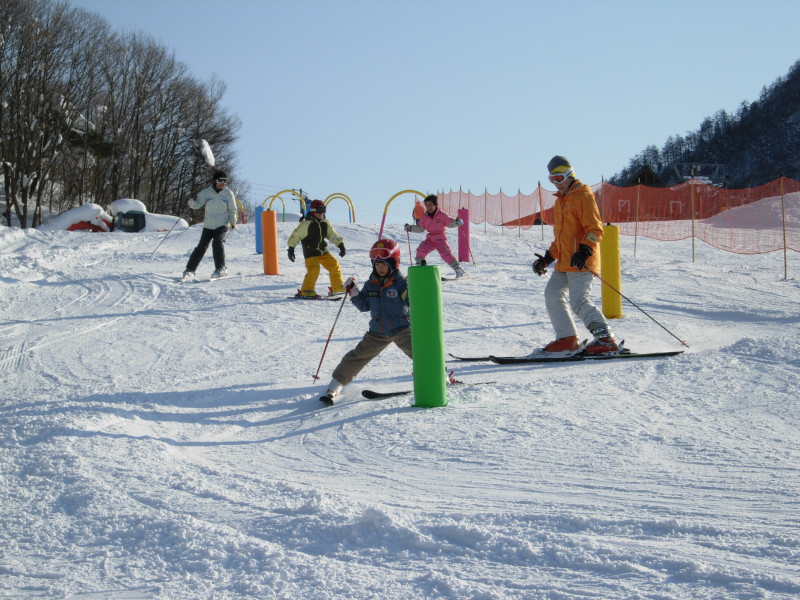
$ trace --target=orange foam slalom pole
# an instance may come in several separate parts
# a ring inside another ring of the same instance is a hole
[[[277,227],[277,215],[276,211],[270,210],[266,210],[261,213],[262,225],[263,266],[265,275],[279,275],[278,250]]]

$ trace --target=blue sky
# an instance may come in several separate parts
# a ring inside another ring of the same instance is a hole
[[[455,189],[528,194],[547,176],[545,165],[554,153],[568,156],[583,182],[593,184],[618,172],[646,145],[662,146],[668,136],[695,130],[703,119],[721,109],[735,111],[743,101],[756,101],[763,87],[785,74],[800,57],[800,3],[795,0],[596,1],[434,0],[71,0],[71,4],[103,15],[115,30],[139,30],[165,44],[202,81],[217,75],[229,86],[223,103],[242,120],[235,176],[250,183],[249,201],[255,204],[285,188],[302,188],[314,199],[341,192],[352,198],[358,223],[379,222],[387,200],[396,193],[409,188],[427,192]],[[406,222],[413,199],[405,195],[393,203],[388,222]],[[331,220],[347,220],[344,203],[337,201],[329,207]]]

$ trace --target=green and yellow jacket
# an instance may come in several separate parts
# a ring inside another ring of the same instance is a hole
[[[315,256],[321,256],[329,252],[327,245],[326,239],[330,241],[334,246],[338,246],[345,241],[336,231],[332,224],[326,220],[311,216],[306,220],[302,221],[289,237],[288,242],[288,246],[295,247],[301,242],[304,258],[309,258]]]

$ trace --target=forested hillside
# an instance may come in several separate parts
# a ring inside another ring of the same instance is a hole
[[[781,174],[800,181],[800,60],[792,66],[786,76],[780,78],[762,90],[759,99],[750,103],[743,101],[734,115],[722,110],[702,121],[700,128],[685,135],[670,136],[660,149],[652,144],[631,159],[629,165],[609,180],[616,185],[636,185],[636,174],[647,165],[667,184],[675,184],[690,174],[694,165],[694,176],[707,177],[715,184],[736,188],[753,187],[778,178]]]

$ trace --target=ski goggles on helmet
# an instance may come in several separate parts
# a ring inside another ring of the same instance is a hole
[[[227,177],[220,177],[216,179],[215,178],[215,183],[219,183],[226,184],[228,181]]]
[[[558,184],[562,183],[568,178],[574,175],[574,170],[570,168],[569,170],[563,173],[553,173],[549,175],[549,180],[551,183]]]
[[[391,255],[391,249],[384,247],[378,247],[370,249],[370,259],[374,262],[378,261],[387,262]]]
[[[326,207],[324,206],[320,206],[318,207],[314,207],[310,209],[310,212],[312,212],[320,214],[325,214],[326,212]]]

